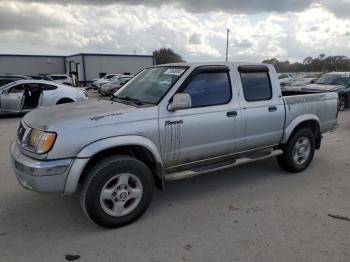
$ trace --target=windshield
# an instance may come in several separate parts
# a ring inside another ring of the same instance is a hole
[[[12,81],[14,82],[11,82],[2,86],[0,86],[0,90],[4,90],[10,87],[15,85],[17,81]]]
[[[106,75],[106,76],[102,78],[106,79],[110,79],[115,77],[119,75]]]
[[[188,67],[173,67],[165,66],[163,67],[156,67],[145,69],[143,71],[133,78],[118,91],[113,95],[116,98],[128,100],[136,100],[143,103],[157,104],[172,86],[181,76],[185,71]]]
[[[327,74],[319,78],[316,82],[316,84],[334,85],[348,85],[349,83],[349,76],[343,75],[329,74]]]

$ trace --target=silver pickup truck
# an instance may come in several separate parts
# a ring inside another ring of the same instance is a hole
[[[10,147],[14,171],[19,182],[25,188],[44,193],[71,194],[79,188],[82,207],[92,221],[104,227],[114,228],[131,223],[143,214],[151,202],[154,186],[162,190],[166,181],[185,178],[275,156],[280,166],[288,172],[300,172],[308,167],[313,158],[315,150],[321,147],[322,134],[335,128],[337,121],[337,93],[300,94],[296,95],[282,94],[274,67],[268,64],[238,63],[181,63],[156,66],[145,69],[114,94],[111,100],[80,102],[35,110],[23,118],[18,129],[16,139]]]

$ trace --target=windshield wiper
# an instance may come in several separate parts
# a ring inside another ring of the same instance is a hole
[[[144,104],[141,100],[133,98],[130,98],[129,96],[125,96],[127,97],[121,98],[128,101],[131,101],[138,105],[143,105]]]
[[[122,97],[114,96],[114,98],[121,100],[130,101],[138,105],[144,105],[145,103],[138,99],[132,98],[128,97],[130,96]]]

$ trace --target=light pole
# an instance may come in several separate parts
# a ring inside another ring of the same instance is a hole
[[[229,37],[229,30],[227,27],[227,36],[226,51],[226,63],[228,60],[228,51]]]

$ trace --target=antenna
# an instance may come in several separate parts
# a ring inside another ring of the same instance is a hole
[[[229,38],[229,30],[227,27],[227,35],[226,50],[226,63],[228,60],[228,52]]]

